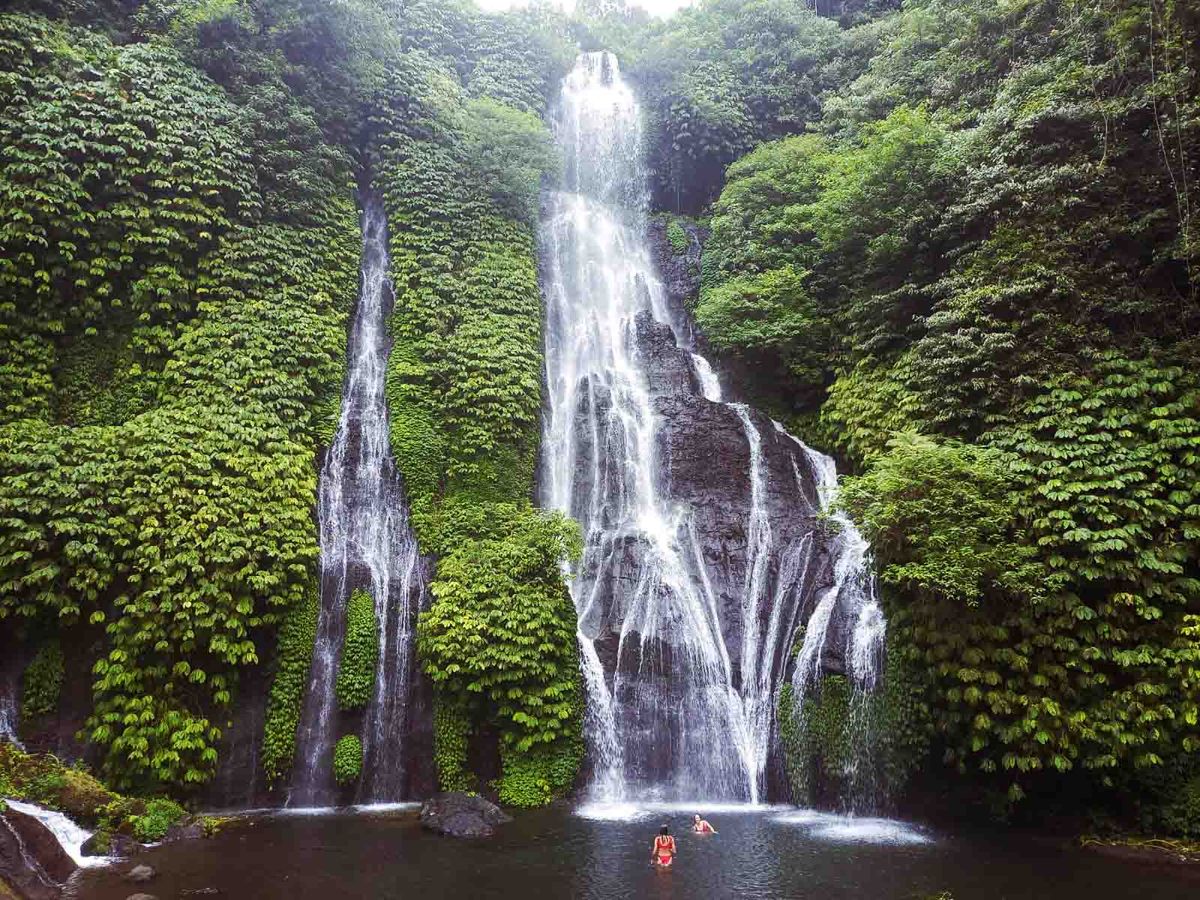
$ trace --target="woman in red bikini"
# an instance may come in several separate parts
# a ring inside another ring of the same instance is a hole
[[[664,868],[672,865],[676,849],[675,839],[670,834],[668,825],[664,824],[661,828],[658,836],[656,836],[652,848],[652,862]]]
[[[693,824],[693,831],[699,834],[717,834],[716,830],[708,821],[704,819],[698,814],[695,814]]]

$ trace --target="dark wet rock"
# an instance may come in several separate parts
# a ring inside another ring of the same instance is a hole
[[[82,844],[81,851],[84,856],[102,856],[120,858],[129,857],[142,849],[142,845],[128,834],[99,831]]]
[[[262,665],[248,668],[239,676],[236,701],[232,704],[230,725],[223,730],[218,749],[218,766],[215,776],[207,785],[200,801],[202,808],[213,809],[256,808],[282,802],[282,797],[272,798],[261,766],[261,751],[271,674],[269,667]]]
[[[60,845],[53,833],[34,817],[6,808],[0,815],[0,883],[7,884],[16,895],[27,900],[54,900],[61,895],[61,888],[77,867]]]
[[[420,813],[420,821],[423,828],[449,836],[463,838],[488,837],[494,833],[494,826],[511,821],[511,817],[494,804],[479,796],[456,792],[438,794],[423,803]]]
[[[764,477],[764,502],[776,552],[766,571],[767,593],[787,603],[783,633],[790,633],[803,619],[821,590],[832,582],[828,536],[820,512],[816,470],[801,445],[777,429],[769,417],[751,408],[709,401],[701,393],[690,352],[679,346],[670,327],[642,313],[636,322],[637,349],[645,370],[657,419],[658,483],[666,500],[691,508],[695,540],[693,563],[702,563],[718,605],[718,618],[736,670],[743,626],[742,601],[750,555],[749,537],[742,523],[749,521],[752,503],[751,450],[744,414],[758,434]],[[626,536],[602,556],[602,568],[584,573],[587,578],[610,582],[598,595],[612,598],[610,608],[598,611],[603,621],[587,623],[588,630],[598,634],[597,648],[606,669],[647,672],[642,661],[652,658],[667,678],[672,671],[672,648],[659,641],[652,647],[626,640],[623,659],[616,659],[616,642],[626,612],[618,606],[622,598],[637,594],[632,588],[642,572],[645,549],[636,536]],[[588,497],[591,492],[586,479],[607,473],[591,464],[594,451],[583,439],[576,497]],[[831,641],[830,667],[840,667],[839,642]],[[597,394],[597,407],[607,402],[603,394]]]
[[[80,741],[79,736],[93,710],[93,665],[103,649],[103,643],[96,640],[94,629],[84,624],[75,626],[65,626],[57,630],[64,658],[73,662],[65,667],[64,678],[55,708],[45,714],[20,723],[19,734],[26,750],[32,752],[49,752],[65,762],[85,761],[94,764],[98,761],[95,748]],[[55,805],[81,825],[88,827],[94,826],[96,807],[90,806],[94,790],[87,790],[76,800],[78,789],[85,786],[86,779],[79,778],[56,790]],[[22,653],[31,655],[33,647],[25,647]],[[0,659],[6,652],[0,648]]]
[[[656,321],[648,310],[643,310],[636,318],[636,340],[639,353],[642,357],[653,361],[653,365],[647,365],[646,372],[649,388],[654,395],[679,395],[700,394],[700,388],[693,363],[689,352],[677,346],[675,335],[670,325]]]
[[[684,333],[680,341],[689,349],[703,348],[704,340],[684,312],[693,302],[699,291],[701,275],[701,257],[703,246],[708,234],[707,229],[683,219],[674,219],[687,237],[687,245],[680,250],[673,246],[667,236],[669,218],[657,217],[648,222],[647,240],[669,304],[676,319],[681,322]]]
[[[203,838],[207,835],[202,825],[194,820],[185,820],[170,826],[163,838],[163,843],[169,843]]]
[[[125,900],[159,900],[158,896],[145,893],[137,893],[128,896]]]
[[[140,864],[135,866],[126,873],[124,877],[127,880],[136,883],[145,883],[151,880],[157,876],[157,871],[151,866],[144,864]]]

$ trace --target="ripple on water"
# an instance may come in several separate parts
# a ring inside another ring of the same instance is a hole
[[[915,826],[901,821],[882,818],[844,816],[808,809],[799,809],[774,817],[775,822],[807,828],[810,836],[817,839],[834,842],[919,845],[932,843],[934,839]]]

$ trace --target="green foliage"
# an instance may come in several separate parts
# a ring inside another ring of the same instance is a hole
[[[862,477],[848,480],[842,502],[861,519],[883,565],[882,577],[904,588],[909,602],[897,612],[892,625],[938,680],[940,720],[951,760],[1009,774],[1012,797],[1020,797],[1023,772],[1158,765],[1179,747],[1189,752],[1197,748],[1197,691],[1200,666],[1196,566],[1197,399],[1195,383],[1180,370],[1104,353],[1090,372],[1056,376],[1019,410],[1018,424],[988,435],[1005,453],[902,434]]]
[[[340,707],[345,711],[366,706],[373,694],[376,678],[376,668],[379,652],[379,630],[373,597],[366,590],[356,589],[347,601],[346,630],[335,688],[335,693]]]
[[[563,560],[579,556],[578,527],[558,514],[546,514],[519,507],[510,507],[505,521],[496,524],[496,536],[466,542],[440,559],[437,578],[432,585],[433,604],[419,616],[417,641],[424,668],[440,692],[465,706],[484,701],[502,728],[503,744],[523,753],[538,744],[552,743],[570,729],[573,719],[579,715],[577,689],[579,674],[574,635],[574,609],[558,568]]]
[[[148,800],[145,805],[145,813],[131,816],[129,820],[136,838],[142,843],[150,843],[162,840],[171,826],[175,824],[186,815],[186,811],[173,800],[162,798]]]
[[[61,643],[54,638],[43,643],[23,673],[21,716],[27,722],[38,717],[49,714],[57,709],[65,675],[63,655]]]
[[[0,85],[0,172],[0,205],[6,212],[0,231],[0,292],[22,302],[0,308],[0,341],[17,349],[0,374],[0,422],[47,413],[53,346],[63,334],[91,334],[103,328],[108,311],[121,308],[131,320],[138,364],[155,366],[194,302],[189,290],[199,258],[213,248],[234,217],[252,214],[261,203],[247,155],[239,140],[236,110],[169,48],[147,45],[116,47],[85,33],[65,31],[38,19],[6,15],[0,21],[0,66],[7,75]],[[138,123],[155,121],[152,138]]]
[[[889,442],[888,451],[862,476],[844,479],[838,500],[861,525],[882,563],[881,578],[921,596],[928,595],[977,605],[987,595],[1013,596],[1036,600],[1042,596],[1044,572],[1034,562],[1037,552],[1018,523],[1018,497],[1011,492],[1014,462],[999,451],[935,440],[912,432],[901,432]]]
[[[340,738],[334,747],[333,760],[333,773],[336,783],[340,785],[347,785],[356,782],[361,775],[363,760],[363,750],[360,738],[353,734],[347,734]]]
[[[1177,753],[1167,757],[1161,766],[1140,770],[1131,777],[1117,781],[1118,797],[1127,803],[1131,800],[1135,808],[1136,826],[1145,834],[1170,835],[1193,840],[1200,838],[1200,769],[1195,754]]]
[[[443,791],[470,791],[476,788],[476,780],[469,771],[468,762],[469,739],[471,731],[471,719],[467,708],[438,691],[435,695],[434,718],[434,759],[439,788]]]
[[[1178,793],[1164,805],[1158,817],[1159,822],[1155,823],[1155,830],[1192,839],[1200,838],[1200,775],[1193,777],[1178,787]]]
[[[689,235],[677,217],[670,217],[665,232],[667,240],[675,254],[680,254],[686,251],[690,244]]]
[[[278,642],[275,659],[275,673],[267,703],[261,757],[262,767],[269,783],[277,783],[290,769],[295,754],[297,734],[316,636],[319,607],[318,591],[314,588],[285,617],[278,631]]]
[[[165,42],[115,46],[99,36],[30,18],[0,19],[0,62],[9,99],[0,118],[0,153],[7,154],[0,203],[6,212],[0,277],[16,302],[0,310],[0,341],[13,348],[7,423],[1,430],[0,615],[87,622],[104,630],[109,647],[95,667],[94,710],[86,734],[101,749],[105,771],[122,785],[192,785],[206,780],[215,768],[218,711],[231,702],[238,667],[258,663],[259,629],[302,600],[316,559],[313,450],[333,415],[344,365],[345,323],[356,280],[357,238],[347,160],[317,143],[291,150],[290,160],[319,159],[325,180],[288,188],[293,221],[263,221],[279,181],[258,177],[283,160],[248,108],[238,105]]]
[[[732,165],[714,213],[697,313],[715,346],[754,365],[753,392],[788,418],[819,418],[820,434],[864,474],[846,485],[842,500],[872,538],[884,580],[891,583],[889,639],[913,669],[928,672],[937,729],[948,761],[1016,800],[1033,788],[1052,792],[1064,772],[1082,769],[1092,785],[1125,784],[1134,771],[1151,771],[1198,747],[1197,704],[1197,428],[1196,179],[1184,175],[1200,156],[1200,21],[1186,4],[1024,2],[996,4],[917,0],[877,22],[847,31],[825,69],[852,75],[824,96],[816,132],[761,146]]]
[[[554,96],[559,89],[561,77],[573,62],[575,47],[566,18],[551,5],[535,4],[501,16],[480,16],[469,24],[470,35],[466,40],[466,52],[456,61],[461,67],[465,61],[469,70],[463,81],[470,96],[491,98],[508,106],[540,117],[548,97]]]
[[[543,176],[555,173],[559,166],[558,156],[547,128],[539,118],[531,113],[517,110],[486,97],[481,97],[467,102],[465,106],[466,119],[464,149],[482,188],[487,192],[500,210],[518,220],[533,221],[537,212],[538,193]]]
[[[585,749],[582,734],[580,709],[572,718],[572,726],[569,732],[552,743],[539,745],[523,751],[510,746],[502,746],[502,777],[497,787],[500,802],[506,805],[521,807],[541,806],[566,793],[572,788],[584,756]],[[576,701],[582,705],[582,696]]]
[[[887,348],[927,308],[928,300],[918,291],[896,289],[898,267],[916,276],[942,265],[931,234],[939,217],[945,169],[937,157],[944,140],[941,130],[922,111],[900,108],[880,123],[864,129],[858,142],[840,148],[819,135],[804,135],[764,145],[729,167],[729,182],[715,208],[703,262],[704,281],[696,309],[697,319],[716,348],[748,359],[763,370],[756,384],[770,390],[782,374],[795,389],[788,402],[804,413],[817,407],[845,354]]]

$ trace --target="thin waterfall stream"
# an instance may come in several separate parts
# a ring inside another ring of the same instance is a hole
[[[413,640],[415,617],[426,588],[422,563],[410,524],[403,484],[392,455],[385,389],[387,360],[391,344],[385,326],[394,299],[388,275],[387,221],[381,201],[369,190],[363,196],[363,245],[360,292],[349,336],[348,368],[338,426],[321,471],[318,508],[320,532],[321,601],[309,682],[302,712],[289,806],[328,805],[334,798],[332,755],[340,723],[335,687],[346,627],[347,601],[356,588],[371,592],[380,637],[374,691],[362,720],[363,774],[356,796],[358,802],[384,802],[404,799],[406,786],[405,759],[411,689],[414,673]]]
[[[588,799],[598,802],[713,800],[761,802],[768,797],[778,764],[777,704],[790,667],[793,639],[806,619],[805,643],[792,677],[802,690],[819,679],[830,634],[862,635],[870,646],[837,647],[842,666],[875,665],[884,631],[881,611],[863,612],[873,601],[865,543],[844,516],[825,517],[836,477],[832,460],[811,450],[750,406],[725,400],[717,374],[692,345],[686,315],[669,301],[645,237],[649,200],[640,106],[611,52],[582,53],[563,83],[552,126],[565,160],[564,188],[550,197],[541,232],[544,272],[547,404],[540,483],[543,504],[575,516],[584,529],[584,554],[572,581],[588,709],[586,729],[592,769]]]

